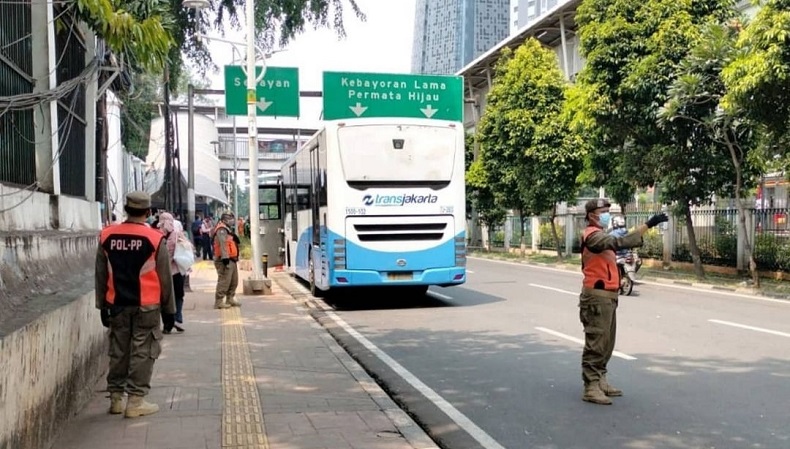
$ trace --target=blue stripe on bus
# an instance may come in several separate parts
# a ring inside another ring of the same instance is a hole
[[[339,251],[338,256],[345,254],[346,262],[353,260],[356,267],[361,266],[357,261],[364,261],[365,269],[335,269],[335,261],[334,242],[344,237],[331,231],[327,233],[324,227],[321,233],[325,254],[313,255],[316,269],[316,284],[322,289],[344,286],[407,285],[456,285],[464,283],[466,279],[465,266],[455,266],[455,238],[465,239],[465,231],[458,233],[455,237],[432,248],[414,251],[392,252],[385,252],[368,249],[347,240],[345,253]],[[312,237],[312,228],[308,227],[300,236],[295,259],[295,272],[304,279],[309,279],[309,267],[308,254]],[[396,278],[398,273],[412,272],[411,278]],[[402,267],[397,264],[400,259],[406,261],[406,265]],[[321,267],[321,261],[327,264]],[[329,279],[322,276],[323,272]]]

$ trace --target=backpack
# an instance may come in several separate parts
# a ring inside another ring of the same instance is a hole
[[[192,227],[191,228],[193,236],[195,236],[200,235],[201,225],[202,227],[202,222],[200,222],[196,221],[192,223]]]

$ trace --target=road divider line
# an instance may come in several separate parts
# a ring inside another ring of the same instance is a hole
[[[349,325],[341,318],[333,312],[325,312],[333,321],[386,364],[396,373],[440,409],[460,427],[470,434],[484,449],[506,449],[462,413],[400,364]]]
[[[578,297],[579,293],[556,288],[542,285],[530,283],[529,285],[533,287],[549,290]]]
[[[566,340],[571,341],[584,346],[584,340],[579,338],[568,335],[549,329],[541,327],[536,327],[536,329],[543,332]],[[613,354],[615,356],[621,358],[625,360],[637,360],[637,358],[627,354],[618,351],[614,351]]]
[[[770,334],[785,337],[790,338],[790,333],[787,333],[768,329],[746,325],[727,321],[712,319],[708,319],[709,322],[728,326]]]
[[[427,294],[443,300],[448,301],[453,300],[453,298],[447,295],[428,290]]]

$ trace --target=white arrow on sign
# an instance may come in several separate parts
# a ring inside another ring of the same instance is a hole
[[[273,102],[267,102],[265,98],[261,98],[256,104],[258,109],[262,112],[265,112],[267,108],[273,104]]]
[[[438,110],[437,109],[433,109],[431,105],[429,103],[426,108],[422,109],[420,109],[424,114],[427,118],[431,118]]]
[[[367,109],[367,107],[363,107],[359,102],[354,106],[349,106],[353,113],[354,112],[357,117],[361,116]]]

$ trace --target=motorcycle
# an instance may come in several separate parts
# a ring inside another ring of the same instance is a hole
[[[622,257],[617,257],[616,261],[618,268],[620,280],[620,293],[629,296],[632,294],[634,284],[636,280],[636,274],[641,266],[642,262],[637,253],[633,251],[629,251]]]

